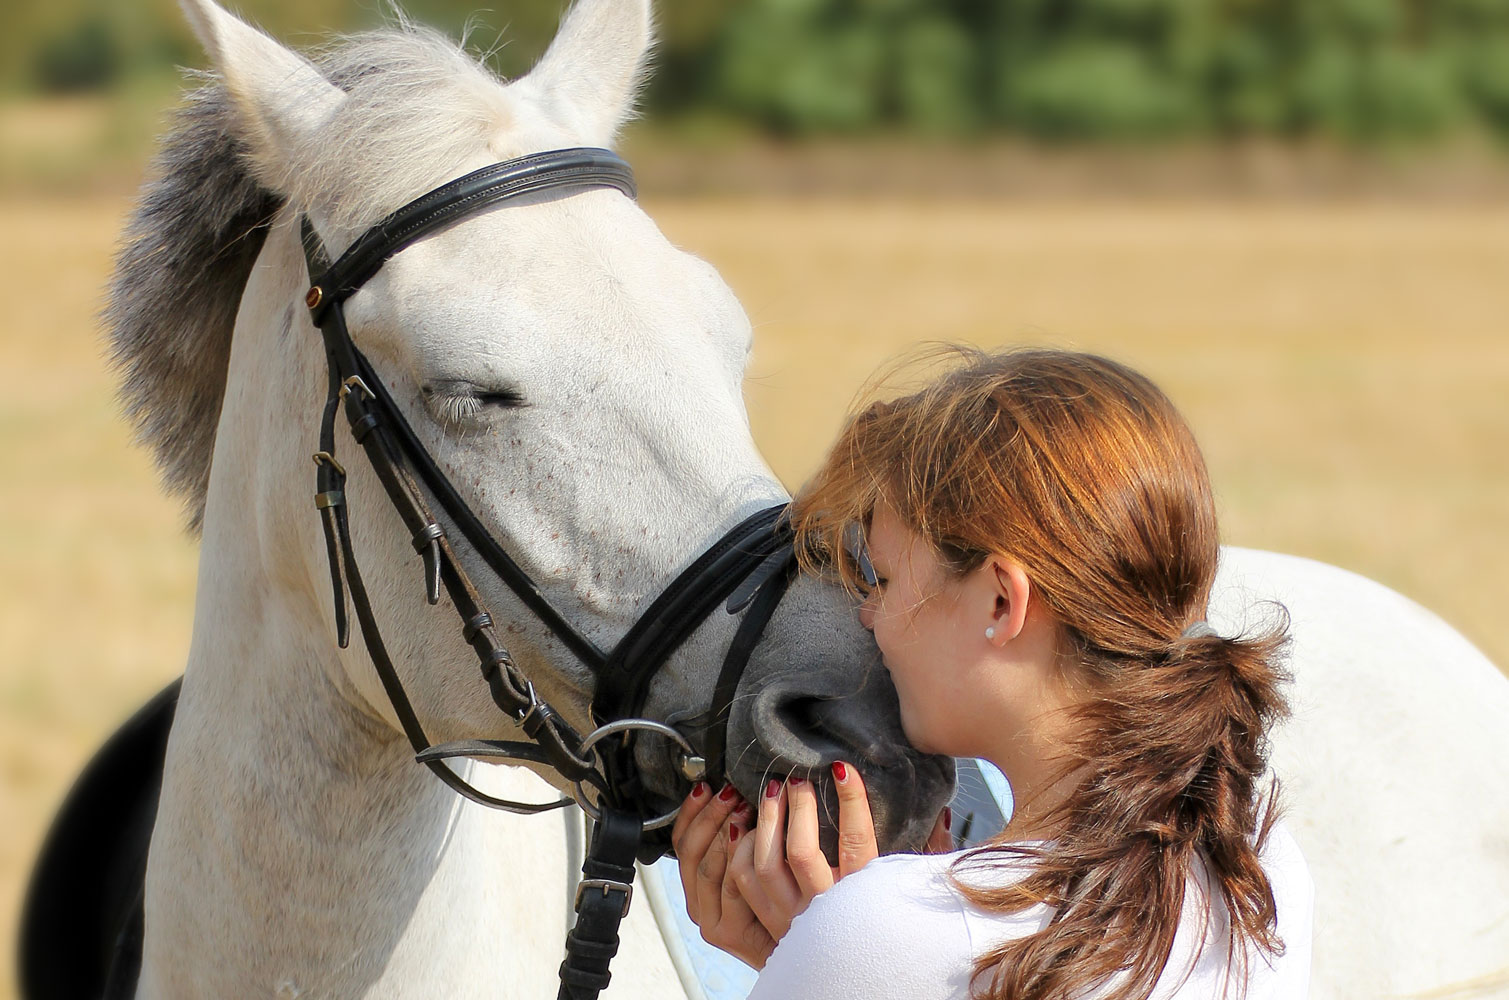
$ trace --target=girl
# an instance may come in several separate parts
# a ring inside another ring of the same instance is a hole
[[[997,354],[965,353],[965,363],[911,396],[872,405],[851,421],[793,511],[804,567],[834,575],[856,595],[898,692],[904,732],[923,751],[988,759],[1007,775],[1017,807],[1000,837],[972,851],[877,858],[861,778],[849,763],[831,765],[839,812],[839,866],[830,868],[818,844],[819,775],[769,781],[756,808],[728,789],[693,788],[673,832],[690,913],[708,940],[763,970],[752,998],[988,998],[994,1000],[1301,998],[1307,990],[1312,890],[1303,860],[1265,793],[1267,732],[1285,713],[1282,626],[1263,634],[1224,638],[1203,621],[1219,555],[1215,510],[1206,470],[1193,436],[1168,399],[1146,378],[1106,358],[1051,350]]]

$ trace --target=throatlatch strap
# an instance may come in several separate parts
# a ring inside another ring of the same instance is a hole
[[[620,945],[619,926],[629,909],[635,872],[634,864],[642,833],[641,821],[637,817],[608,808],[595,826],[592,844],[583,866],[583,876],[576,893],[576,924],[567,935],[566,956],[559,970],[561,985],[557,1000],[595,1000],[611,979],[609,966]]]

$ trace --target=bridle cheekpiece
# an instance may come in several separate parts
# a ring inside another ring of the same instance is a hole
[[[715,542],[669,585],[611,650],[604,651],[570,622],[488,531],[429,453],[349,333],[342,306],[386,261],[418,240],[501,202],[540,192],[570,193],[605,188],[637,196],[630,166],[607,149],[577,148],[539,153],[485,167],[433,190],[374,225],[333,263],[306,217],[300,222],[311,283],[304,302],[324,341],[329,383],[320,428],[315,501],[324,528],[339,646],[349,645],[348,603],[355,613],[369,656],[417,760],[463,797],[493,808],[530,815],[579,803],[594,821],[594,834],[576,898],[577,921],[567,940],[567,957],[561,968],[561,1000],[589,1000],[608,984],[608,962],[617,947],[617,926],[629,907],[636,856],[649,860],[664,852],[664,839],[645,845],[644,832],[669,826],[677,812],[649,815],[633,754],[635,734],[656,733],[677,745],[684,778],[720,780],[725,769],[726,723],[738,679],[790,580],[794,559],[784,505],[756,512]],[[336,457],[335,421],[341,410],[422,560],[427,601],[436,606],[443,588],[460,616],[462,638],[474,649],[494,703],[528,738],[522,741],[468,740],[435,745],[429,740],[383,642],[351,541],[345,467]],[[437,508],[485,564],[597,679],[591,709],[595,730],[583,736],[542,699],[498,639],[495,620],[456,555],[447,526],[434,514]],[[688,738],[666,723],[640,718],[653,674],[721,603],[732,614],[743,613],[715,687],[713,708],[700,755]],[[545,804],[501,800],[474,787],[446,764],[454,757],[507,759],[549,766],[574,785],[574,796]]]

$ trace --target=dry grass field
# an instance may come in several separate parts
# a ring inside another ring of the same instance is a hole
[[[1509,582],[1509,206],[1274,202],[841,202],[746,198],[661,200],[647,205],[674,241],[714,261],[742,298],[759,330],[747,393],[755,435],[778,474],[794,487],[815,464],[857,387],[881,361],[918,342],[1043,343],[1106,351],[1141,367],[1167,387],[1201,434],[1215,477],[1228,541],[1322,558],[1381,580],[1433,609],[1474,638],[1500,665],[1509,665],[1509,635],[1502,610]],[[182,669],[193,597],[196,552],[117,415],[93,315],[126,201],[118,196],[31,199],[0,195],[0,721],[0,998],[9,998],[16,910],[32,854],[71,777],[102,738],[139,702]]]

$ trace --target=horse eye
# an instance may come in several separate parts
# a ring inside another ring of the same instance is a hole
[[[512,388],[494,391],[479,391],[474,395],[478,402],[485,406],[494,406],[502,408],[520,408],[526,405],[522,394]]]
[[[511,409],[523,408],[526,404],[521,392],[512,388],[481,388],[471,383],[458,380],[446,380],[422,385],[421,389],[435,415],[442,423],[453,426],[459,426],[476,417],[486,408]]]

